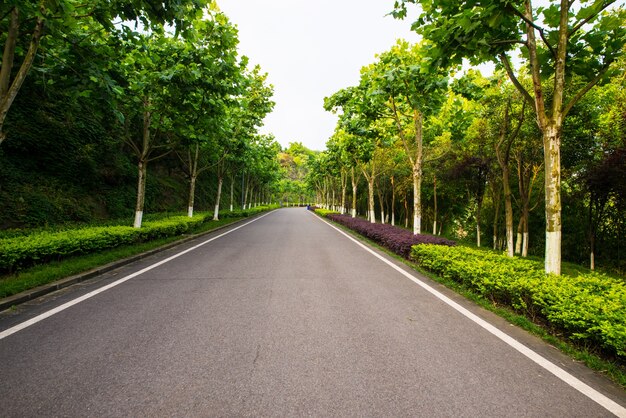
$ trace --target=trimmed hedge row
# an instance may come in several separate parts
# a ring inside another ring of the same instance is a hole
[[[412,248],[411,258],[424,268],[433,272],[442,277],[462,283],[494,301],[508,305],[532,318],[541,317],[553,327],[565,333],[571,340],[592,344],[622,358],[626,357],[626,286],[621,281],[596,273],[583,274],[576,277],[548,275],[544,273],[542,265],[538,262],[525,259],[510,258],[500,254],[464,247],[447,247],[431,245],[417,245]]]
[[[193,230],[212,219],[212,213],[197,214],[192,218],[185,216],[176,216],[160,220],[144,222],[142,228],[135,228],[128,226],[108,226],[92,227],[56,232],[41,232],[26,236],[4,239],[0,239],[0,272],[11,272],[17,269],[73,256],[91,253],[133,243],[144,242],[165,237],[180,235]],[[271,209],[265,206],[242,211],[226,212],[220,214],[220,218],[247,217]]]
[[[409,259],[412,245],[423,244],[431,244],[449,246],[455,246],[455,242],[441,237],[423,234],[414,235],[411,231],[387,224],[372,223],[362,218],[354,218],[349,215],[342,215],[334,213],[330,213],[325,216],[331,220],[349,228],[383,246],[395,253],[403,257]]]

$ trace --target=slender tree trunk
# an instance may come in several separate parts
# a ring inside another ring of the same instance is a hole
[[[390,207],[391,217],[391,225],[395,227],[395,202],[396,198],[395,187],[395,180],[393,174],[391,177],[392,192],[391,209]]]
[[[507,257],[514,257],[513,228],[513,216],[512,197],[512,193],[509,181],[509,171],[508,164],[502,165],[502,181],[504,194],[505,208],[505,217],[506,239]]]
[[[515,254],[521,254],[522,244],[524,218],[523,215],[521,215],[518,223],[517,230],[517,235],[515,245]]]
[[[33,34],[28,49],[20,67],[12,82],[10,83],[15,51],[19,29],[19,12],[17,7],[12,7],[9,18],[9,25],[3,53],[2,64],[0,72],[0,146],[7,136],[4,130],[4,123],[7,115],[34,61],[39,44],[42,36],[45,22],[41,16],[36,19]]]
[[[247,206],[249,189],[250,187],[250,180],[248,175],[248,178],[246,182],[245,183],[245,187],[242,188],[243,198],[242,210],[245,210]]]
[[[595,271],[595,235],[593,217],[593,191],[590,193],[589,208],[588,216],[589,230],[590,254],[590,269]]]
[[[219,174],[221,175],[218,175],[218,184],[217,193],[214,212],[213,219],[214,220],[219,220],[219,213],[221,196],[223,181],[223,175]]]
[[[406,194],[404,197],[404,202],[405,216],[404,220],[405,228],[408,228],[409,211],[408,206],[408,200]]]
[[[135,217],[133,226],[140,229],[142,222],[145,198],[145,189],[147,172],[148,156],[151,148],[150,141],[151,113],[149,110],[144,110],[143,115],[142,147],[138,159],[138,181],[137,198],[135,212]],[[145,109],[149,109],[150,102],[149,98],[145,98],[144,103]]]
[[[355,175],[355,169],[353,166],[351,170],[352,193],[352,216],[354,219],[357,215],[357,189],[358,183],[357,179]]]
[[[437,214],[438,209],[437,194],[437,182],[436,175],[434,175],[433,178],[433,186],[434,202],[434,206],[433,227],[433,235],[437,235],[437,220],[438,212]]]
[[[522,257],[527,257],[528,255],[529,239],[529,213],[528,208],[525,208],[525,209],[523,213],[523,222],[522,251],[521,253]]]
[[[420,164],[418,164],[416,159],[416,166],[413,167],[413,190],[414,194],[413,207],[413,231],[414,235],[421,234],[421,158],[420,160]]]
[[[347,212],[346,205],[347,182],[347,178],[348,174],[346,169],[342,168],[341,175],[341,214],[345,214]]]
[[[137,195],[135,212],[134,225],[133,223],[134,228],[140,228],[142,224],[143,211],[144,207],[145,197],[145,191],[147,171],[147,161],[140,160],[138,163],[138,178]]]
[[[235,176],[231,175],[230,194],[230,212],[233,212],[234,208],[234,177]]]
[[[493,185],[492,189],[493,189],[494,210],[493,227],[493,249],[496,250],[498,249],[498,234],[499,214],[501,202],[500,191],[499,185]]]
[[[477,247],[481,247],[481,223],[482,203],[482,199],[480,199],[477,203],[476,215],[476,219],[477,243]]]
[[[376,223],[375,210],[375,202],[374,195],[375,197],[374,188],[374,180],[373,176],[370,178],[368,178],[368,182],[369,212],[369,219],[371,223]]]
[[[195,175],[191,175],[189,181],[188,207],[188,217],[193,217],[194,207],[195,193],[196,181],[197,177]]]
[[[377,189],[377,192],[379,200],[379,204],[381,216],[381,224],[385,224],[385,215],[384,202],[381,190],[381,189],[380,185]]]

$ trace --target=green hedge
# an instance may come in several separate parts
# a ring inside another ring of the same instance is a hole
[[[601,347],[605,350],[622,358],[626,356],[626,285],[621,281],[596,273],[582,274],[576,277],[565,276],[545,275],[542,265],[538,262],[525,259],[507,257],[496,253],[464,247],[450,247],[431,245],[417,245],[412,248],[411,258],[424,268],[433,272],[442,277],[462,283],[494,301],[508,305],[532,318],[540,317],[547,321],[549,325],[564,333],[572,340]]]
[[[164,219],[144,222],[142,228],[135,228],[128,226],[106,226],[92,227],[54,232],[39,232],[34,234],[4,239],[0,239],[0,272],[12,272],[18,269],[55,260],[59,260],[71,256],[92,253],[124,245],[148,241],[165,237],[180,235],[193,230],[203,223],[212,220],[212,213],[202,213],[190,218],[186,216],[175,216]],[[242,211],[225,212],[219,216],[223,218],[248,217],[272,208],[264,206]]]
[[[314,212],[324,217],[325,217],[329,214],[339,214],[339,212],[332,210],[325,209],[321,208],[313,208]]]

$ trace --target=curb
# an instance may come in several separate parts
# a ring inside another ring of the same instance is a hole
[[[29,301],[53,292],[87,280],[99,275],[158,253],[169,249],[192,240],[227,228],[247,220],[252,219],[258,215],[246,217],[231,223],[203,232],[185,237],[157,248],[132,256],[103,265],[90,270],[55,281],[5,298],[0,298],[0,312]]]

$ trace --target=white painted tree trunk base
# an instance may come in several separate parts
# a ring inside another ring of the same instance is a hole
[[[416,235],[421,234],[421,217],[415,215],[413,221],[413,234]]]
[[[546,231],[546,240],[545,263],[545,270],[547,274],[553,274],[560,275],[561,271],[561,231],[553,231],[555,232]]]
[[[523,233],[522,252],[522,257],[527,257],[528,253],[528,249],[529,241],[528,242],[529,237],[529,233],[528,232],[524,232],[526,233]]]
[[[136,211],[135,214],[134,222],[133,227],[136,228],[140,228],[142,224],[143,211]]]
[[[522,235],[521,233],[517,233],[517,235],[515,247],[515,254],[519,254],[521,253],[522,241]]]
[[[188,207],[188,217],[191,218],[193,217],[193,213],[194,209],[193,206],[189,206],[191,207]]]

